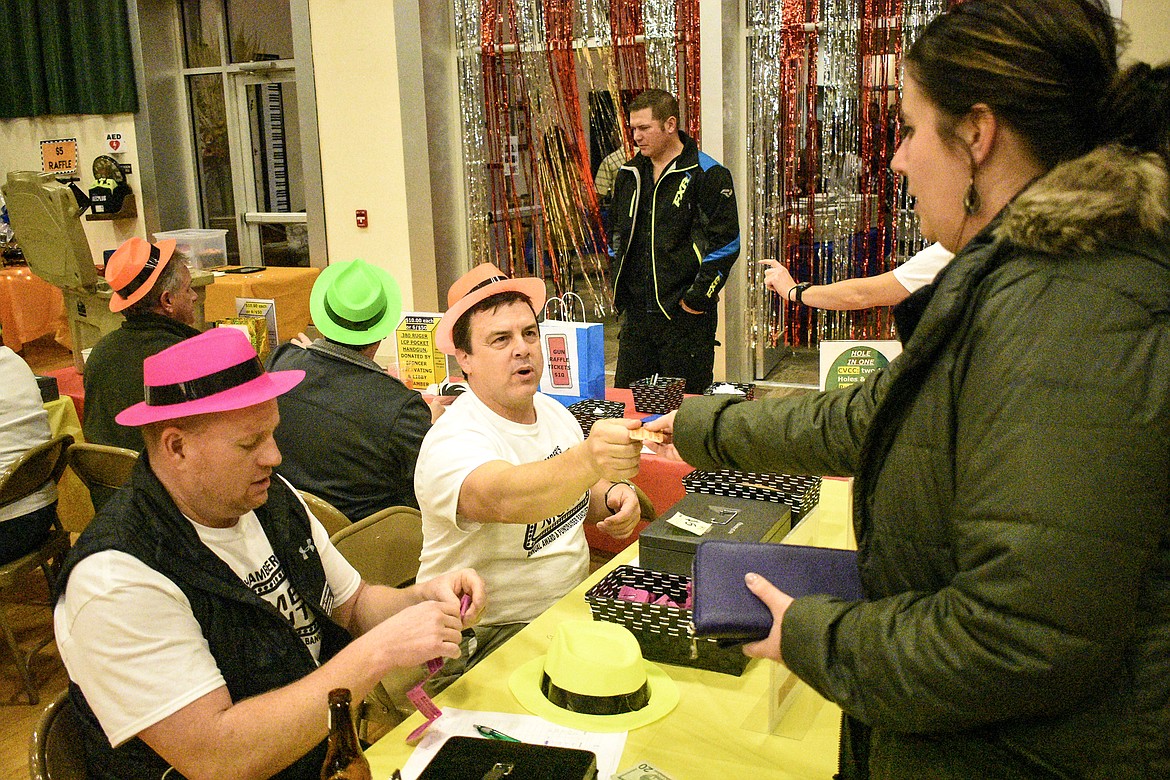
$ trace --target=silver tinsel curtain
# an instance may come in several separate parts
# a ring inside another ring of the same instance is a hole
[[[834,313],[785,303],[764,287],[759,259],[780,258],[798,280],[820,284],[886,272],[924,246],[902,187],[887,167],[895,149],[902,50],[930,18],[943,10],[945,0],[748,0],[746,12],[748,108],[747,145],[751,183],[743,189],[747,206],[746,267],[753,306],[750,321],[753,350],[761,339],[771,345],[814,346],[822,339],[888,338],[894,334],[888,308]]]
[[[469,243],[473,262],[491,261],[513,275],[535,275],[551,279],[558,294],[584,285],[595,314],[604,315],[609,307],[606,239],[593,177],[600,160],[620,145],[631,153],[625,106],[640,91],[655,86],[678,94],[688,132],[698,135],[698,0],[453,0],[469,221]]]
[[[472,262],[492,261],[511,274],[549,277],[560,294],[583,279],[596,315],[609,307],[605,237],[593,176],[601,159],[620,144],[631,153],[625,106],[641,90],[657,86],[679,95],[686,131],[700,138],[698,0],[453,0]],[[750,288],[752,341],[814,347],[823,338],[885,338],[893,334],[889,311],[825,312],[787,305],[763,288],[759,259],[780,258],[798,279],[822,283],[885,272],[923,246],[904,192],[887,167],[894,150],[902,50],[930,18],[943,10],[946,0],[746,0],[746,53],[748,182],[736,182],[746,211],[745,252],[740,263]]]

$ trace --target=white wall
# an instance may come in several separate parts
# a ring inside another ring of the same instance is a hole
[[[401,285],[406,309],[434,311],[438,305],[425,138],[426,124],[422,98],[420,56],[401,59],[400,50],[419,47],[417,23],[404,33],[396,28],[395,5],[381,0],[310,0],[309,6],[329,260],[335,262],[361,258],[390,272]],[[370,227],[356,227],[355,210],[366,209]],[[418,88],[403,92],[399,82],[411,83],[417,70]]]
[[[139,170],[133,114],[100,115],[64,115],[0,121],[0,172],[6,179],[8,171],[23,170],[42,171],[40,141],[67,138],[78,138],[79,187],[86,192],[93,185],[92,164],[95,157],[106,153],[105,138],[108,132],[122,132],[124,143],[130,152],[113,156],[121,162],[131,164],[132,172],[126,178],[138,201],[138,216],[131,220],[82,221],[95,262],[101,262],[104,249],[116,249],[124,240],[136,235],[147,238],[143,217],[142,199],[137,176]]]
[[[1123,61],[1143,61],[1156,65],[1170,60],[1170,15],[1167,0],[1113,0],[1122,4],[1122,19],[1126,26],[1131,37],[1128,48],[1123,52]]]

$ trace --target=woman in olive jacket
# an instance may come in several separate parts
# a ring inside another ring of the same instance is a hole
[[[907,56],[900,145],[891,167],[906,178],[925,234],[958,254],[935,282],[914,295],[896,311],[905,352],[862,385],[815,395],[742,403],[719,397],[688,400],[677,413],[647,427],[671,430],[680,456],[697,467],[855,476],[854,519],[866,602],[848,602],[820,595],[793,600],[755,574],[747,585],[773,611],[773,633],[745,651],[781,661],[847,714],[842,747],[843,777],[1018,778],[1027,777],[1170,778],[1170,184],[1170,66],[1117,71],[1113,24],[1095,0],[969,0],[932,22]]]

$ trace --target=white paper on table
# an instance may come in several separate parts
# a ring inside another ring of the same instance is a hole
[[[404,780],[415,780],[450,736],[464,736],[482,738],[474,728],[477,724],[489,727],[527,743],[586,750],[595,753],[598,759],[598,780],[609,780],[617,771],[627,738],[628,732],[609,733],[587,732],[561,726],[532,715],[519,715],[507,713],[463,710],[444,706],[442,715],[433,722],[401,770]]]

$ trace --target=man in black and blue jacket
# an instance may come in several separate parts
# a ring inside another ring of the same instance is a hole
[[[736,201],[730,171],[697,148],[696,142],[679,128],[678,102],[672,94],[652,88],[638,95],[629,105],[630,126],[639,152],[618,171],[614,186],[609,240],[616,308],[621,316],[615,387],[627,387],[633,381],[656,374],[687,379],[686,393],[701,393],[712,382],[718,296],[739,253],[740,243]]]

